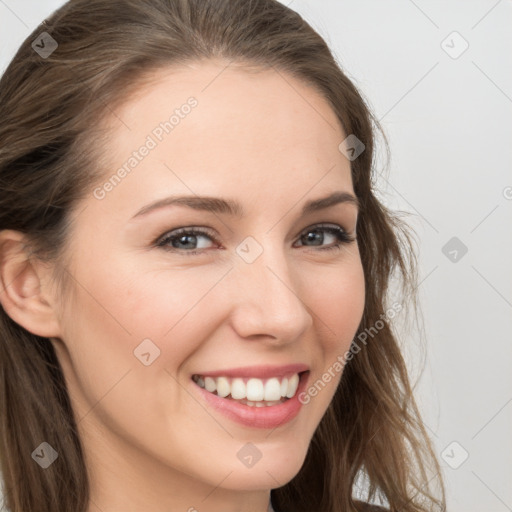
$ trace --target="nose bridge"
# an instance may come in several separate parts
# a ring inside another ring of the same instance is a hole
[[[277,243],[275,238],[265,236],[265,241],[260,242],[251,237],[247,237],[237,248],[237,257],[235,266],[236,294],[235,327],[241,336],[248,336],[258,334],[272,336],[283,342],[298,338],[311,324],[312,318],[300,295],[300,288],[293,274],[290,270],[290,263],[281,244]]]

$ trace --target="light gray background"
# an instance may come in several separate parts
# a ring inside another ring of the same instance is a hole
[[[382,199],[388,206],[411,212],[410,222],[420,237],[421,296],[427,355],[425,371],[420,373],[419,342],[411,337],[404,348],[414,381],[417,376],[416,396],[443,466],[450,512],[512,512],[512,345],[511,341],[512,321],[512,148],[512,2],[503,0],[442,1],[412,0],[285,0],[287,4],[302,14],[327,40],[345,70],[367,98],[389,138],[392,156],[389,174],[383,174],[379,183]],[[63,1],[59,0],[0,0],[0,68],[1,72],[25,37]],[[443,248],[453,236],[458,246]],[[469,249],[465,255],[460,249],[462,242]],[[467,43],[467,50],[458,55]]]

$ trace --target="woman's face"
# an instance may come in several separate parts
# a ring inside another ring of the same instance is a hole
[[[199,507],[236,491],[259,492],[284,485],[300,471],[312,436],[335,393],[341,374],[338,359],[348,349],[361,319],[364,303],[364,279],[357,242],[343,237],[355,235],[357,214],[349,160],[337,148],[346,137],[329,105],[316,91],[284,73],[271,70],[253,72],[211,61],[158,73],[159,81],[139,89],[136,95],[108,118],[112,134],[105,154],[110,164],[103,179],[75,210],[69,247],[74,300],[65,300],[59,314],[61,335],[53,341],[64,370],[86,453],[97,503],[108,502],[114,481],[122,482],[123,493],[143,494],[147,504],[158,485],[175,496],[196,495],[196,502],[185,501],[182,506]],[[297,398],[300,394],[317,382],[318,393],[307,400]],[[341,200],[311,203],[338,193]],[[170,198],[188,197],[172,204]]]

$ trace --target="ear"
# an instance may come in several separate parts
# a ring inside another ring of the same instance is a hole
[[[50,293],[51,289],[50,272],[52,268],[32,255],[28,245],[26,237],[23,233],[12,230],[1,230],[0,235],[0,302],[4,309],[11,319],[31,333],[44,337],[60,337],[60,329],[54,304]]]

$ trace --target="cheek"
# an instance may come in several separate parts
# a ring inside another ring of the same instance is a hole
[[[76,300],[67,302],[64,306],[63,319],[63,337],[69,350],[70,364],[69,372],[76,375],[75,383],[90,394],[89,401],[96,400],[109,389],[128,369],[146,368],[137,356],[137,348],[144,342],[151,353],[152,367],[176,367],[195,347],[190,344],[190,337],[183,339],[185,327],[193,325],[189,320],[198,304],[218,278],[215,271],[209,276],[177,271],[172,273],[172,280],[169,273],[144,271],[120,260],[97,257],[95,264],[90,256],[88,260],[76,263],[73,273]]]
[[[355,336],[363,314],[365,302],[365,283],[363,269],[359,257],[335,268],[327,267],[316,272],[314,281],[308,282],[307,304],[315,321],[316,338],[319,350],[316,367],[317,371],[311,375],[306,388],[298,398],[309,411],[308,429],[313,431],[328,407],[333,397],[342,375],[347,353]]]
[[[365,301],[365,286],[364,275],[360,259],[355,257],[350,261],[337,267],[328,267],[315,272],[314,280],[308,283],[307,299],[306,303],[311,309],[318,331],[325,334],[320,339],[325,355],[332,357],[348,349],[360,323],[364,309]]]
[[[90,404],[96,401],[128,371],[135,371],[126,382],[131,380],[134,394],[143,394],[150,384],[154,389],[166,385],[171,377],[164,373],[165,369],[174,374],[181,366],[201,345],[215,327],[215,306],[213,298],[221,288],[225,269],[186,268],[161,271],[136,267],[130,262],[110,259],[106,265],[83,264],[74,276],[77,283],[77,299],[67,310],[64,316],[66,323],[64,337],[69,347],[72,380]],[[134,382],[135,372],[140,378],[140,382]],[[88,272],[84,269],[94,269]]]
[[[173,332],[180,327],[183,322],[187,323],[191,317],[197,314],[201,302],[222,279],[226,269],[222,268],[207,268],[181,267],[166,268],[160,264],[144,267],[139,258],[128,257],[115,260],[110,258],[107,265],[82,264],[81,269],[94,268],[93,272],[79,270],[76,279],[88,293],[81,293],[80,307],[85,306],[85,310],[80,315],[98,315],[107,314],[113,327],[117,324],[118,333],[129,335],[133,343],[151,336],[160,341],[172,336]],[[102,320],[102,327],[106,326]]]

